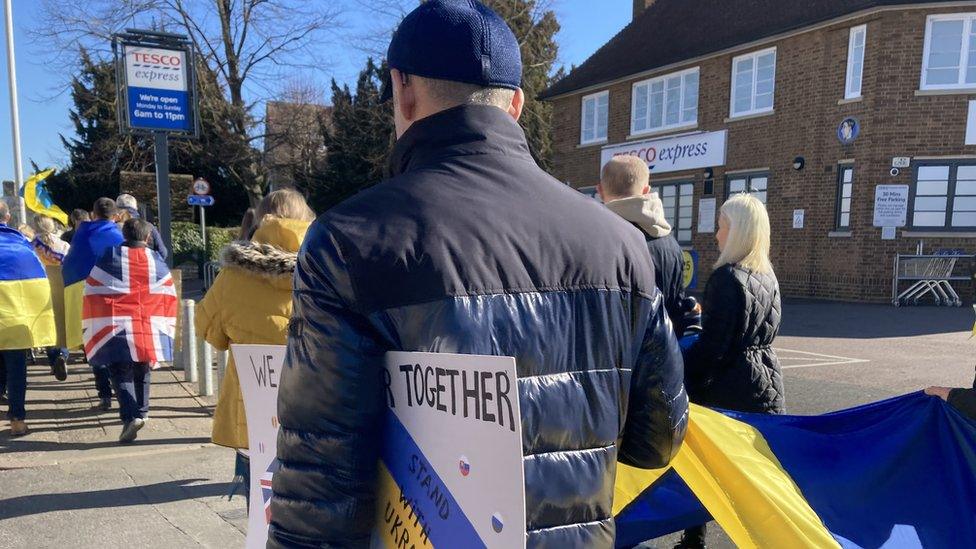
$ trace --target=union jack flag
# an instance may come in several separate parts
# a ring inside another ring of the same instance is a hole
[[[172,360],[177,308],[176,290],[169,270],[159,255],[149,249],[120,246],[108,252],[98,261],[86,280],[83,299],[82,322],[84,349],[90,363],[96,365],[124,362],[148,362],[154,365],[158,362]]]
[[[271,503],[273,495],[272,484],[273,475],[278,469],[280,465],[278,459],[273,459],[266,472],[260,477],[260,488],[263,501],[263,507],[267,524],[271,523]]]

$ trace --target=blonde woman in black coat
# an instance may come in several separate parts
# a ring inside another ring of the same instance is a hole
[[[691,401],[704,406],[743,412],[780,414],[785,411],[784,392],[780,365],[772,344],[779,330],[781,318],[781,304],[778,283],[769,258],[770,226],[765,206],[755,197],[743,194],[732,197],[722,206],[716,238],[721,253],[706,287],[703,303],[703,329],[699,339],[685,355],[685,383]],[[704,527],[687,530],[678,547],[704,547]]]

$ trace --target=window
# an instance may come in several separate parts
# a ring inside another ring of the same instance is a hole
[[[976,87],[976,13],[964,14],[938,15],[929,16],[927,20],[921,83],[921,90],[954,89]]]
[[[743,116],[773,111],[775,80],[776,48],[772,48],[733,58],[732,68],[731,117]]]
[[[853,165],[843,165],[839,167],[838,176],[838,182],[837,203],[835,225],[838,230],[850,230],[852,193],[854,170]]]
[[[727,177],[727,197],[741,193],[750,193],[757,197],[765,205],[767,201],[768,174],[764,173],[757,173],[755,174],[738,174]]]
[[[848,50],[847,71],[845,95],[845,99],[852,99],[861,97],[863,73],[866,43],[866,25],[850,28],[849,46]]]
[[[945,163],[919,166],[916,173],[916,181],[913,192],[911,226],[916,228],[942,230],[967,229],[976,229],[976,164],[963,164]]]
[[[637,134],[696,124],[698,111],[699,68],[692,69],[637,83],[633,87],[632,115],[631,134]]]
[[[581,144],[592,143],[607,140],[607,134],[609,93],[605,91],[599,93],[590,95],[583,97],[582,102]]]
[[[690,244],[692,239],[693,207],[693,193],[694,187],[693,183],[676,183],[656,185],[655,189],[659,194],[664,205],[665,217],[671,226],[679,243]]]

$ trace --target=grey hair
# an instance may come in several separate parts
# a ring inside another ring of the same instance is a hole
[[[511,104],[516,92],[512,89],[497,87],[484,87],[480,85],[446,80],[418,77],[412,77],[423,81],[425,87],[433,99],[446,108],[468,104],[494,106],[506,110]]]
[[[8,205],[4,200],[0,200],[0,222],[4,222],[9,215],[10,214]]]

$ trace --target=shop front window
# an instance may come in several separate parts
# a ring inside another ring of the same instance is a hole
[[[672,227],[672,232],[680,244],[691,244],[692,236],[693,210],[693,201],[694,185],[690,181],[657,185],[653,188],[658,193],[663,203],[666,220]]]
[[[911,226],[916,229],[933,230],[976,230],[976,164],[945,163],[921,165],[917,167],[915,183],[912,190],[912,205]]]

